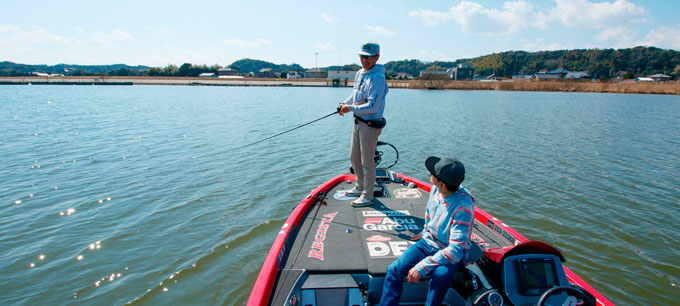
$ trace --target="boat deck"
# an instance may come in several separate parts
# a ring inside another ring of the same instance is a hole
[[[346,197],[345,192],[353,187],[354,175],[342,174],[324,183],[309,194],[293,211],[279,233],[266,259],[248,305],[293,305],[302,300],[305,305],[328,305],[373,305],[379,301],[386,268],[413,243],[409,238],[422,231],[426,204],[429,197],[429,184],[393,172],[378,178],[379,194],[371,206],[359,208],[352,207],[351,203],[356,197]],[[496,249],[530,242],[529,240],[486,212],[476,205],[472,237],[475,244],[470,253],[474,261],[480,250]],[[405,283],[405,293],[402,297],[403,304],[412,305],[424,303],[427,292],[427,283],[415,284]],[[565,267],[567,281],[583,287],[595,295],[600,305],[612,305],[609,301]],[[464,298],[457,294],[447,295],[449,304],[465,303]],[[491,292],[495,290],[493,285],[485,286]],[[465,267],[471,267],[479,270],[479,266],[473,264]],[[396,182],[405,179],[412,184]],[[475,273],[480,277],[481,271]]]
[[[325,204],[316,205],[303,220],[288,256],[282,266],[283,270],[305,270],[311,274],[364,273],[379,277],[385,275],[386,268],[412,244],[410,237],[421,232],[423,227],[425,209],[429,194],[418,188],[410,188],[404,184],[394,183],[387,183],[383,185],[385,197],[377,197],[371,206],[359,208],[351,207],[351,201],[356,197],[346,197],[343,191],[353,188],[353,182],[346,181],[338,184],[328,191]],[[511,245],[490,228],[476,220],[474,226],[473,240],[477,241],[483,248],[495,248]]]

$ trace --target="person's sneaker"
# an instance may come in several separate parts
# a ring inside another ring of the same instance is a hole
[[[362,196],[357,199],[353,201],[351,205],[354,207],[363,207],[371,205],[373,202],[373,200],[369,200],[367,199],[363,196]]]
[[[350,190],[347,190],[345,193],[346,196],[359,196],[361,195],[363,191],[358,189],[356,188],[358,187],[355,187]]]

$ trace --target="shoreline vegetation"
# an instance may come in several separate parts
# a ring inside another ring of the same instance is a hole
[[[478,90],[572,92],[614,93],[637,94],[657,94],[680,95],[680,81],[658,82],[637,82],[633,81],[613,82],[597,82],[573,80],[549,81],[506,80],[485,82],[473,81],[434,80],[387,80],[390,88],[442,90]],[[91,86],[106,85],[168,85],[191,86],[261,86],[306,87],[353,87],[353,80],[343,80],[338,84],[329,79],[282,79],[260,78],[241,78],[237,79],[225,78],[177,77],[120,77],[114,76],[70,77],[0,77],[0,85],[87,85]]]

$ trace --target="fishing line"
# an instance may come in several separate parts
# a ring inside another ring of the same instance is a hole
[[[300,128],[331,116],[336,114],[338,113],[340,108],[338,107],[339,108],[335,111],[329,114],[311,121],[295,127],[279,133],[257,141],[236,148],[233,150],[244,148],[276,137],[287,133]]]

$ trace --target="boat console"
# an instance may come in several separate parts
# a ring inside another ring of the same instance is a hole
[[[556,286],[569,286],[566,274],[560,261],[555,255],[545,254],[525,254],[510,256],[504,259],[502,267],[503,291],[510,301],[517,306],[531,306],[535,305],[543,294],[549,289]]]

